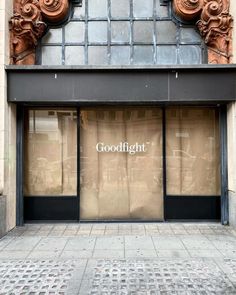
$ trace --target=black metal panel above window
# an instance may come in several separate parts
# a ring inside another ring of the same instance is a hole
[[[105,67],[91,67],[85,66],[77,67],[65,66],[57,67],[35,66],[9,66],[6,68],[8,81],[8,102],[23,103],[70,103],[75,104],[108,103],[143,103],[178,103],[227,102],[236,100],[236,69],[235,65],[204,65],[184,66],[180,65],[178,66],[147,66],[145,69],[139,66]]]
[[[69,22],[62,27],[55,28],[50,28],[38,48],[38,63],[44,65],[135,65],[176,64],[202,64],[206,59],[206,49],[196,28],[192,25],[186,26],[172,19],[172,11],[171,2],[163,4],[162,0],[83,0],[82,3],[73,1]]]

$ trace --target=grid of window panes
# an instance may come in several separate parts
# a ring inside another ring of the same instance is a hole
[[[204,63],[205,47],[198,32],[194,26],[187,26],[172,20],[171,3],[162,4],[161,0],[83,0],[81,4],[74,2],[69,21],[64,26],[56,28],[51,28],[42,40],[40,48],[40,63],[44,65],[127,65],[198,64]]]

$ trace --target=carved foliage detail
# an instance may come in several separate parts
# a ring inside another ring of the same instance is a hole
[[[192,20],[196,19],[196,23],[198,28],[208,47],[208,63],[221,64],[226,64],[231,62],[232,52],[232,33],[233,19],[229,12],[229,0],[174,0],[174,7],[176,14],[185,20]]]
[[[208,1],[206,2],[201,14],[201,19],[197,23],[199,30],[201,34],[204,38],[205,42],[208,46],[208,57],[209,63],[215,63],[225,64],[230,63],[232,55],[232,29],[233,21],[232,17],[229,13],[229,5],[227,0],[216,0],[214,1]]]
[[[10,42],[11,64],[24,64],[30,65],[35,64],[35,49],[39,39],[42,37],[47,27],[46,22],[57,22],[63,20],[67,14],[68,10],[68,0],[15,0],[14,5],[14,14],[10,21],[10,31],[11,35]]]

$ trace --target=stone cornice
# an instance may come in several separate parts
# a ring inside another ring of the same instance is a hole
[[[188,21],[195,20],[200,33],[208,47],[208,63],[213,64],[226,64],[231,63],[232,57],[232,37],[233,19],[229,12],[230,0],[173,0],[173,4],[175,12],[181,19]]]
[[[35,64],[35,51],[38,41],[44,34],[47,27],[47,23],[57,23],[64,20],[68,13],[69,7],[69,0],[14,0],[14,12],[13,16],[10,21],[10,48],[11,58],[10,63],[20,65],[31,65]]]

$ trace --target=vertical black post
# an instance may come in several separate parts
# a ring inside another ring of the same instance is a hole
[[[24,107],[18,104],[17,108],[17,112],[16,143],[16,225],[19,226],[23,226],[24,224],[24,210],[23,189],[23,177],[24,169],[23,162],[24,164],[23,155],[23,145],[24,139],[23,141],[24,131]]]
[[[166,220],[166,214],[167,210],[166,205],[166,110],[164,106],[162,109],[162,154],[163,160],[162,158],[163,182],[163,198],[164,216],[164,220]]]
[[[229,211],[228,190],[228,182],[227,151],[227,106],[225,105],[221,107],[220,112],[220,134],[221,154],[221,223],[226,226],[229,222]]]
[[[77,212],[78,212],[77,216],[77,220],[80,221],[80,109],[78,106],[77,111],[77,195],[78,203],[77,201],[78,207]]]

